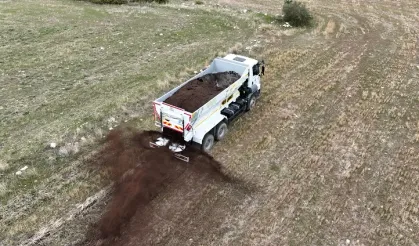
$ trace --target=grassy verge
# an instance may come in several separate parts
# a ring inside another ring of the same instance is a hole
[[[28,237],[44,223],[54,218],[59,218],[69,204],[79,202],[100,187],[100,182],[80,164],[69,164],[96,147],[95,141],[103,136],[109,128],[125,121],[135,121],[139,127],[151,127],[151,115],[150,100],[169,87],[181,82],[180,78],[202,67],[207,60],[219,52],[223,52],[238,42],[243,42],[253,33],[248,22],[221,14],[216,14],[202,10],[181,10],[165,6],[99,6],[77,1],[24,1],[1,3],[0,14],[0,55],[3,59],[0,64],[0,172],[2,179],[0,186],[1,215],[4,222],[0,227],[0,240],[6,240],[7,245]],[[28,166],[21,176],[14,174],[23,166]],[[58,143],[54,150],[48,147],[51,142]]]

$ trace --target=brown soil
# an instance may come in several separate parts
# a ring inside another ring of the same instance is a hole
[[[228,72],[224,72],[208,74],[196,79],[191,81],[181,88],[170,97],[165,100],[165,102],[174,106],[182,108],[189,112],[193,112],[202,106],[207,102],[240,78],[240,75],[235,72],[232,71]]]
[[[111,200],[98,223],[92,226],[88,235],[88,239],[86,243],[89,245],[113,245],[117,242],[122,230],[136,213],[137,211],[142,209],[165,187],[181,176],[187,169],[193,172],[208,175],[212,178],[220,180],[229,181],[228,177],[221,173],[221,165],[210,156],[198,150],[194,149],[187,150],[184,154],[190,157],[190,163],[185,163],[175,158],[172,152],[166,148],[153,149],[148,146],[149,141],[156,139],[160,133],[153,131],[146,131],[140,132],[130,127],[122,128],[111,131],[105,140],[105,146],[101,152],[97,154],[93,163],[104,172],[105,177],[108,177],[114,181],[114,189]]]

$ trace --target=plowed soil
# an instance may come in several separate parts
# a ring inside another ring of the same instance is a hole
[[[349,1],[322,0],[318,1],[305,1],[316,17],[317,26],[306,31],[285,28],[281,30],[264,25],[262,40],[270,42],[269,50],[265,52],[266,72],[262,80],[263,91],[255,109],[231,127],[227,138],[216,145],[212,154],[223,163],[223,168],[233,175],[257,185],[256,191],[251,194],[240,192],[229,185],[221,185],[196,176],[185,175],[175,181],[150,203],[145,213],[135,215],[121,237],[119,245],[338,245],[418,245],[419,164],[419,62],[418,58],[419,22],[419,6],[416,0]],[[278,2],[252,1],[253,10],[277,13]],[[251,2],[238,0],[222,0],[221,2],[240,7]]]
[[[170,97],[165,100],[165,102],[174,106],[182,108],[189,112],[193,112],[202,106],[241,77],[237,72],[229,71],[231,72],[224,72],[207,74],[201,77],[191,81],[182,87],[177,91]]]

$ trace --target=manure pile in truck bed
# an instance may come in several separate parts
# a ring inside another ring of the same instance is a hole
[[[185,85],[177,91],[170,97],[165,100],[165,103],[184,109],[189,112],[193,112],[202,106],[241,77],[238,73],[231,71],[227,72],[223,72],[207,74],[201,77],[191,81]]]

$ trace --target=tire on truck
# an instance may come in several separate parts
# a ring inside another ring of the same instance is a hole
[[[202,151],[205,152],[209,152],[212,148],[214,144],[215,140],[215,139],[214,135],[213,135],[210,130],[204,137],[202,141],[201,148]]]
[[[217,126],[215,130],[215,139],[218,141],[222,140],[226,135],[228,131],[228,127],[226,122],[225,121],[221,121]]]
[[[255,93],[253,93],[248,100],[246,107],[246,111],[248,111],[252,110],[256,103],[256,98],[257,100]]]

